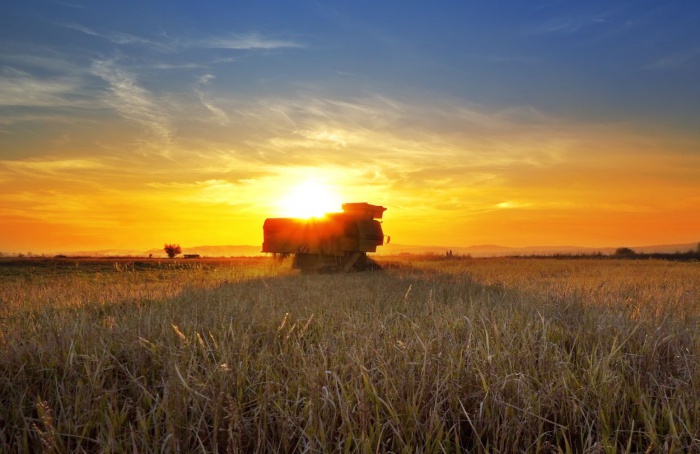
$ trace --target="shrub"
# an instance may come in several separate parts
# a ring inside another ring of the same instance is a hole
[[[627,247],[621,247],[616,249],[614,255],[620,257],[626,257],[635,256],[636,252],[632,249]]]
[[[167,244],[167,242],[164,246],[164,250],[168,256],[170,258],[174,258],[176,255],[181,254],[182,251],[180,245],[176,244]]]

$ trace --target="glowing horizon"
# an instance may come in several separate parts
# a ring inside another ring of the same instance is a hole
[[[503,4],[416,5],[394,4],[371,12],[360,4],[275,3],[279,16],[256,4],[199,6],[183,2],[91,6],[80,1],[68,3],[9,4],[0,20],[0,247],[2,253],[114,249],[149,250],[169,241],[187,246],[259,244],[265,218],[337,212],[344,202],[366,202],[387,207],[383,227],[394,243],[454,247],[476,245],[613,247],[700,242],[700,88],[696,82],[700,61],[692,46],[700,39],[700,6],[670,0],[650,15],[632,4],[614,8],[599,0],[573,5],[555,3],[537,7],[510,0]]]

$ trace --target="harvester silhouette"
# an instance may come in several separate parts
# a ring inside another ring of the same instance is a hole
[[[322,218],[301,219],[297,218],[269,218],[265,220],[263,228],[264,232],[263,252],[285,255],[294,254],[293,267],[305,273],[328,273],[358,271],[379,268],[378,264],[367,256],[367,252],[376,252],[376,248],[384,243],[384,235],[381,224],[377,219],[381,219],[386,208],[366,203],[344,203],[342,207],[343,212],[328,213]]]

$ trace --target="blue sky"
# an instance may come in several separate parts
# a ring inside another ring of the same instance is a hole
[[[455,242],[459,234],[450,230],[450,219],[511,207],[545,210],[579,223],[594,210],[620,213],[660,212],[660,201],[641,203],[630,193],[610,188],[596,194],[591,183],[628,167],[627,185],[684,183],[668,193],[683,200],[675,209],[692,206],[700,147],[700,4],[692,1],[582,2],[462,1],[436,2],[395,1],[201,2],[95,2],[69,0],[12,2],[3,6],[0,18],[0,182],[6,194],[0,198],[0,214],[16,226],[7,232],[18,237],[24,223],[72,229],[61,213],[92,225],[74,243],[97,246],[100,230],[129,223],[115,206],[102,211],[76,185],[127,206],[142,203],[141,210],[151,209],[145,199],[171,197],[184,204],[209,202],[213,213],[223,204],[234,210],[226,222],[250,224],[237,242],[252,242],[259,215],[254,208],[268,203],[260,195],[304,172],[325,173],[344,195],[369,198],[382,190],[400,210],[409,208],[443,221],[433,226]],[[552,242],[604,243],[624,240],[624,236],[595,237],[610,227],[600,224],[589,237],[552,232]],[[554,195],[578,168],[588,176],[579,182],[588,190],[571,189],[560,201]],[[524,235],[503,240],[525,245],[548,239]],[[27,238],[0,245],[6,249],[32,244]],[[472,237],[479,228],[463,226],[475,242],[499,239]],[[406,238],[417,242],[418,231],[405,228]],[[686,229],[672,240],[693,240]],[[499,218],[503,229],[525,215],[520,211],[511,223]],[[508,200],[507,192],[523,194],[522,200]],[[636,242],[662,241],[648,234]],[[36,209],[37,200],[46,201],[41,211]],[[667,156],[663,166],[651,164]]]
[[[575,2],[462,1],[458,2],[130,2],[27,2],[4,5],[0,31],[4,77],[14,69],[44,81],[59,77],[82,85],[75,96],[93,97],[106,83],[89,68],[96,60],[107,61],[131,71],[154,93],[187,91],[204,75],[212,75],[212,91],[233,92],[246,96],[311,89],[336,93],[378,92],[405,96],[408,91],[424,96],[446,97],[493,107],[524,105],[586,120],[596,118],[658,120],[684,128],[698,125],[687,118],[698,115],[700,92],[696,79],[700,69],[700,6],[691,1],[611,3],[599,1]]]

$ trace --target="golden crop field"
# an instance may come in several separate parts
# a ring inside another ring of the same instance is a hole
[[[0,451],[93,452],[592,452],[700,452],[700,264],[649,260],[579,259],[445,259],[416,257],[387,264],[383,271],[334,275],[299,275],[283,263],[268,258],[180,260],[0,260]]]

